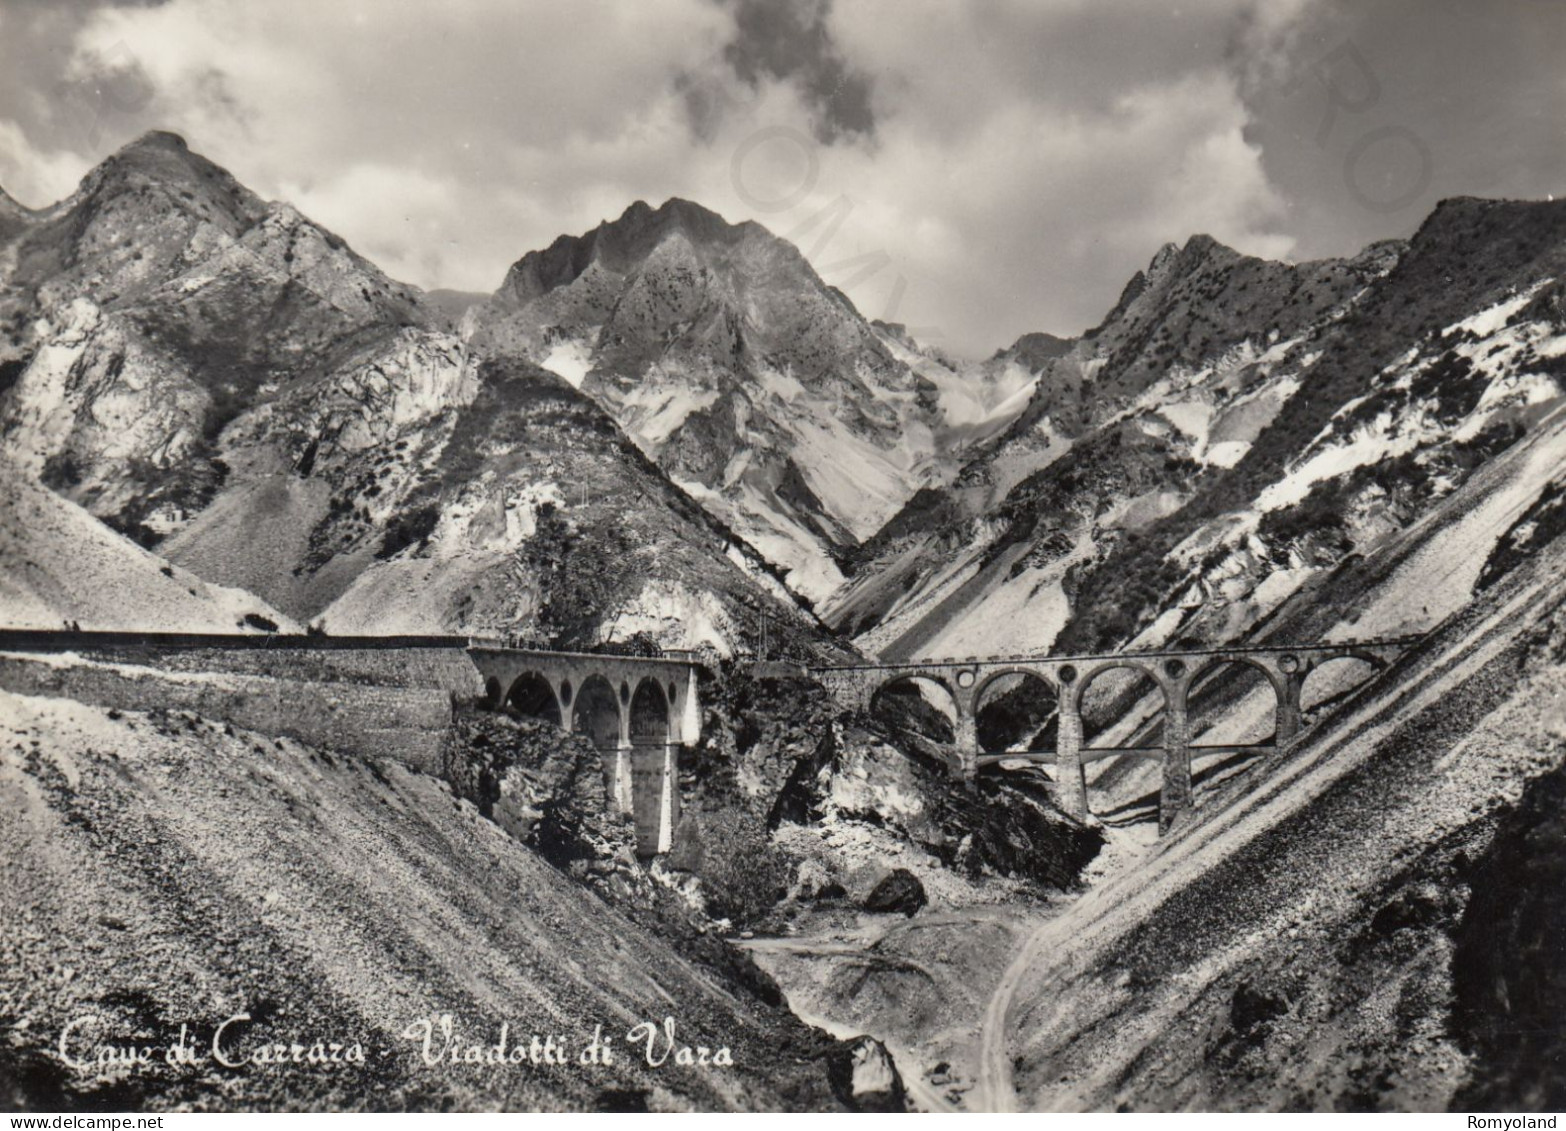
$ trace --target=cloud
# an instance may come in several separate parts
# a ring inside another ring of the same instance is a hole
[[[1293,240],[1279,228],[1286,210],[1261,169],[1260,153],[1242,137],[1246,115],[1231,81],[1216,73],[1126,95],[1096,120],[1042,113],[1019,103],[1001,103],[955,144],[910,116],[886,119],[875,154],[845,149],[822,151],[818,191],[809,200],[765,220],[777,232],[801,229],[798,242],[809,251],[834,215],[842,219],[836,235],[814,255],[819,267],[844,262],[841,271],[824,270],[829,283],[861,273],[879,251],[887,258],[881,268],[847,289],[868,314],[909,323],[948,347],[973,354],[991,350],[1032,329],[1076,332],[1100,319],[1125,281],[1163,243],[1202,230],[1245,251],[1274,257],[1288,254]]]
[[[865,0],[779,4],[754,0],[579,0],[374,0],[172,0],[158,5],[0,0],[0,182],[35,206],[65,193],[77,173],[147,128],[172,128],[264,196],[291,200],[393,272],[419,285],[492,290],[520,254],[619,214],[632,200],[684,196],[791,237],[868,313],[939,330],[948,348],[986,353],[1033,329],[1074,332],[1097,321],[1160,245],[1203,231],[1256,255],[1348,254],[1371,239],[1407,233],[1441,193],[1540,194],[1563,191],[1561,24],[1539,0],[1490,0],[1482,13],[1458,0],[1183,0],[1178,5],[1112,0]],[[1347,44],[1373,69],[1381,95],[1373,108],[1341,110],[1318,147],[1327,94],[1321,61]],[[1427,184],[1395,213],[1366,208],[1349,185],[1387,199],[1421,177],[1421,153],[1433,164]]]
[[[68,150],[41,150],[34,145],[15,121],[0,119],[0,185],[21,203],[33,205],[58,200],[70,194],[91,166],[90,160]]]
[[[767,81],[794,83],[809,114],[811,132],[816,140],[828,145],[841,139],[873,137],[875,121],[871,105],[871,80],[844,59],[828,27],[831,0],[717,0],[718,5],[732,14],[734,27],[718,58],[721,66],[679,76],[698,136],[711,139],[716,118],[748,100],[733,95],[731,77],[753,94]]]
[[[1075,333],[1101,319],[1128,278],[1164,243],[1202,230],[1249,253],[1281,257],[1291,250],[1286,203],[1265,174],[1262,152],[1244,136],[1249,118],[1227,52],[1243,3],[1194,2],[1172,9],[1065,2],[1049,5],[996,3],[964,10],[947,4],[864,1],[832,10],[833,35],[845,53],[876,76],[876,147],[817,147],[819,175],[810,200],[765,221],[782,232],[834,206],[841,221],[836,238],[815,257],[819,266],[846,260],[843,276],[859,276],[879,253],[883,268],[845,288],[868,313],[905,321],[958,352],[985,353],[1033,329]]]
[[[10,3],[0,9],[0,115],[49,150],[74,149],[79,152],[95,151],[114,130],[145,107],[153,92],[134,55],[121,43],[106,43],[94,51],[79,51],[78,41],[83,29],[104,8],[118,6],[147,8],[162,0],[66,0],[60,3]]]
[[[1456,195],[1537,198],[1566,189],[1566,138],[1558,125],[1566,116],[1566,87],[1559,61],[1566,56],[1566,9],[1536,0],[1489,0],[1481,6],[1458,0],[1321,0],[1303,10],[1275,48],[1288,58],[1270,81],[1246,86],[1247,138],[1262,152],[1265,173],[1285,197],[1299,256],[1345,255],[1375,239],[1410,235],[1440,199]]]
[[[461,184],[387,163],[359,163],[307,185],[287,181],[281,182],[279,195],[316,222],[334,231],[357,229],[366,234],[354,247],[388,274],[400,278],[438,278],[446,268],[445,257],[457,235],[451,220],[460,213]]]

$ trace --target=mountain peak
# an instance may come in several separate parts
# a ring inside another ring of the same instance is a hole
[[[719,214],[693,201],[671,196],[655,209],[643,199],[632,202],[617,219],[600,222],[595,228],[579,236],[561,235],[543,251],[530,251],[512,266],[502,290],[521,303],[574,281],[594,263],[621,274],[646,258],[670,233],[679,231],[694,243],[703,246],[727,246],[763,230],[749,222],[734,225]]]
[[[144,134],[123,146],[98,165],[89,175],[84,185],[98,180],[111,171],[140,173],[158,181],[185,180],[219,168],[191,150],[183,137],[170,131],[156,130]]]
[[[152,130],[121,148],[87,174],[77,192],[81,196],[114,196],[150,186],[163,190],[175,208],[228,217],[225,226],[234,231],[243,230],[266,215],[267,209],[262,199],[239,183],[228,171],[190,148],[183,137],[170,131]]]
[[[1062,338],[1046,332],[1029,332],[1022,335],[1008,347],[997,351],[992,359],[1013,359],[1035,371],[1042,369],[1049,360],[1062,356],[1069,351],[1074,343],[1074,339]]]
[[[181,154],[190,154],[189,146],[183,136],[168,130],[151,130],[121,148],[118,152],[122,154],[143,151],[160,151]]]
[[[1166,270],[1177,267],[1187,270],[1214,257],[1239,258],[1239,253],[1206,233],[1198,233],[1189,236],[1183,246],[1172,242],[1164,244],[1153,256],[1145,273],[1149,279],[1156,279]]]
[[[1154,255],[1150,261],[1147,270],[1151,274],[1159,271],[1180,254],[1180,246],[1172,241],[1163,245]]]
[[[721,215],[697,202],[682,197],[669,197],[655,209],[644,200],[638,199],[626,208],[618,220],[605,223],[638,223],[653,218],[668,220],[692,220],[703,223],[716,223],[733,227]]]
[[[629,240],[651,235],[655,241],[673,229],[678,229],[698,242],[707,243],[733,240],[753,226],[748,223],[733,224],[718,213],[696,202],[681,197],[670,197],[655,209],[641,199],[633,202],[618,219],[600,224],[598,231],[613,231]]]

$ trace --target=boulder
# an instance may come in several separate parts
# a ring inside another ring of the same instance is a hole
[[[846,1044],[835,1051],[828,1064],[828,1077],[834,1092],[842,1102],[852,1110],[867,1112],[902,1112],[907,1110],[905,1087],[891,1054],[881,1042],[871,1037],[861,1037]]]
[[[877,883],[866,898],[864,904],[865,909],[874,912],[899,912],[911,917],[927,903],[927,897],[921,881],[907,869],[897,868]]]

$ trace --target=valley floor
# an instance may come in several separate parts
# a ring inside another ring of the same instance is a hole
[[[1050,930],[1088,893],[1126,869],[1136,867],[1156,843],[1156,825],[1150,822],[1106,832],[1106,844],[1084,874],[1085,888],[1047,898],[1028,895],[999,880],[960,881],[954,877],[946,884],[940,910],[926,910],[913,917],[832,910],[799,920],[797,934],[739,942],[785,990],[791,1010],[805,1022],[844,1038],[866,1033],[882,1042],[893,1054],[914,1106],[923,1111],[985,1110],[981,1054],[989,1040],[997,1001],[1007,1001],[1018,973],[1017,959],[1032,939]]]

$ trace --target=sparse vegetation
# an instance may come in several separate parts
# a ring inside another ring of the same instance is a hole
[[[398,514],[387,524],[380,548],[376,551],[376,557],[383,560],[391,557],[409,547],[422,545],[434,531],[439,522],[440,508],[436,503],[427,503],[413,510]]]

